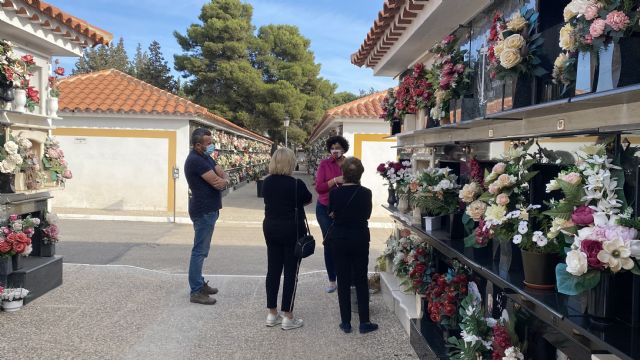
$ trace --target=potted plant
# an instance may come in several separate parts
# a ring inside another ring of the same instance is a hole
[[[64,153],[59,144],[54,138],[50,137],[45,142],[44,154],[42,161],[44,169],[48,171],[48,182],[45,184],[50,187],[54,187],[64,185],[65,181],[72,178],[72,172],[69,170],[67,161],[65,160]],[[222,163],[221,166],[225,166]]]
[[[0,296],[1,301],[2,299],[2,308],[4,311],[11,312],[19,310],[23,305],[24,300],[30,292],[26,289],[22,288],[4,288]]]
[[[11,246],[12,250],[13,271],[19,270],[22,267],[20,258],[28,256],[32,251],[32,242],[31,238],[35,232],[35,228],[40,224],[40,220],[37,218],[32,218],[30,215],[23,219],[22,219],[16,214],[12,214],[0,227],[0,237],[5,247]]]
[[[424,227],[425,231],[429,231],[440,230],[442,223],[442,216],[448,216],[456,212],[459,207],[458,194],[459,186],[457,182],[457,176],[451,172],[450,168],[435,168],[431,167],[426,169],[419,175],[420,191],[416,194],[415,199],[416,204],[426,216],[424,216]]]
[[[58,100],[60,94],[59,87],[58,83],[59,77],[64,76],[65,68],[57,66],[53,72],[53,75],[48,77],[49,97],[47,100],[47,115],[51,117],[57,117],[58,105],[59,107]],[[59,60],[56,59],[56,65],[59,64]]]

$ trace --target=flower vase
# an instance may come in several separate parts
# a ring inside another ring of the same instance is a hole
[[[621,38],[618,42],[617,50],[619,51],[620,67],[619,79],[617,85],[619,87],[631,85],[640,83],[640,71],[638,71],[638,64],[640,64],[640,33],[636,32]]]
[[[537,253],[521,249],[524,272],[524,285],[530,288],[540,290],[554,290],[556,277],[555,274],[555,268],[558,262],[558,257],[554,254]]]
[[[13,84],[12,82],[7,82],[9,83],[0,83],[0,101],[1,109],[3,110],[7,110],[7,111],[11,109],[11,104],[14,99],[12,88]]]
[[[391,134],[392,136],[397,134],[401,132],[402,130],[402,124],[401,120],[395,119],[391,121]]]
[[[416,130],[416,115],[414,114],[405,114],[404,117],[404,128],[403,132],[408,132]]]
[[[589,51],[585,52],[578,52],[575,90],[575,94],[578,95],[594,92],[597,86],[598,78],[596,77],[596,73],[598,61],[598,54]]]
[[[12,267],[12,268],[14,272],[19,270],[23,268],[23,260],[22,262],[23,256],[19,254],[15,254],[11,257]]]
[[[395,190],[391,184],[388,188],[388,197],[387,202],[390,207],[394,207],[397,203],[398,201],[396,195]]]
[[[613,296],[614,279],[612,274],[608,271],[602,271],[601,273],[600,282],[593,288],[589,290],[587,298],[588,298],[587,312],[590,317],[591,323],[596,325],[605,326],[610,325],[613,321],[615,309],[615,304]]]
[[[49,97],[47,100],[47,113],[49,117],[55,118],[58,116],[57,113],[59,107],[58,98],[56,97]]]
[[[427,124],[427,110],[423,108],[424,109],[419,109],[417,116],[416,123],[416,130],[421,130],[426,128]]]
[[[422,211],[420,207],[416,206],[415,206],[412,213],[412,224],[416,225],[420,225],[422,221]]]
[[[40,252],[39,256],[42,257],[53,257],[55,254],[55,243],[48,243],[46,244],[41,244],[40,247]]]
[[[0,193],[15,193],[15,174],[11,173],[7,174],[3,173],[0,173]]]
[[[7,256],[0,256],[0,277],[2,277],[11,274],[13,270],[11,257]]]
[[[620,75],[620,53],[618,43],[611,43],[603,48],[598,54],[598,71],[596,93],[613,89],[617,86]]]
[[[24,113],[26,104],[27,103],[26,90],[22,89],[15,89],[13,90],[14,98],[12,107],[13,111]]]
[[[440,230],[442,225],[442,218],[441,216],[433,217],[429,216],[425,216],[424,218],[423,216],[424,222],[424,227],[423,227],[425,231],[429,232],[437,230]]]
[[[522,74],[513,78],[512,86],[511,91],[512,96],[510,100],[510,106],[508,106],[506,97],[504,103],[504,109],[519,108],[528,106],[533,104],[534,100],[535,92],[534,90],[535,82],[531,75],[526,75]]]
[[[14,183],[14,190],[17,191],[24,191],[28,190],[26,183],[26,173],[22,172],[20,172],[15,174]]]
[[[7,312],[12,312],[20,310],[23,306],[23,299],[18,299],[20,300],[6,301],[2,301],[2,309]]]
[[[398,207],[397,205],[398,211],[399,211],[404,214],[405,213],[406,213],[409,207],[408,200],[408,196],[406,195],[399,195],[398,198]]]

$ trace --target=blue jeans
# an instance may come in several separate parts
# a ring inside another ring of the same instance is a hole
[[[324,205],[317,201],[316,210],[316,217],[320,227],[323,236],[323,240],[326,240],[327,231],[333,222],[333,218],[329,217],[328,211],[328,207]],[[336,272],[333,257],[332,251],[327,243],[324,243],[324,254],[325,264],[329,280],[329,281],[336,282]]]
[[[191,295],[198,292],[204,287],[204,279],[202,275],[202,271],[204,259],[208,256],[215,224],[219,216],[219,211],[214,211],[192,219],[195,233],[194,240],[194,244],[192,249],[189,267],[189,275],[188,275],[191,292]]]

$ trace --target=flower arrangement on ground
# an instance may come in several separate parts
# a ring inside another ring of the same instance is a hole
[[[42,239],[43,244],[56,244],[59,240],[59,235],[58,217],[55,213],[47,212],[43,220],[40,225],[43,234]]]
[[[441,122],[441,121],[449,112],[449,100],[461,98],[468,89],[471,82],[470,77],[473,71],[472,69],[466,66],[465,59],[466,50],[460,50],[457,46],[457,38],[453,35],[449,35],[432,47],[430,52],[435,55],[435,62],[432,68],[428,73],[428,80],[434,87],[431,111],[431,117]]]
[[[640,256],[640,242],[637,229],[621,225],[631,214],[630,209],[623,211],[624,202],[619,195],[624,179],[620,170],[607,155],[605,145],[584,146],[576,152],[577,159],[576,166],[564,171],[547,185],[547,192],[561,190],[564,196],[561,200],[550,202],[550,209],[545,213],[553,222],[547,237],[562,237],[571,247],[566,256],[565,263],[558,264],[556,271],[559,292],[570,295],[575,295],[594,287],[599,283],[602,271],[614,273],[627,270],[640,274],[639,260]]]
[[[30,292],[26,289],[22,288],[6,288],[2,289],[0,286],[1,291],[0,292],[0,298],[3,302],[7,302],[21,300],[25,299],[29,293]]]
[[[420,187],[419,191],[416,193],[415,198],[416,205],[421,208],[424,213],[431,217],[435,217],[454,213],[459,207],[458,194],[459,184],[457,183],[458,177],[452,173],[450,168],[435,168],[431,167],[426,169],[418,176]]]
[[[16,254],[24,256],[28,256],[32,250],[32,244],[31,237],[35,232],[35,228],[40,225],[40,219],[28,216],[22,220],[17,214],[12,214],[0,227],[0,256],[12,256]]]
[[[499,13],[495,13],[489,36],[487,40],[490,77],[502,80],[509,77],[515,77],[521,74],[531,74],[535,76],[542,76],[548,72],[541,66],[539,55],[544,41],[540,33],[536,33],[539,13],[525,7],[507,19]]]
[[[425,296],[427,300],[427,310],[432,321],[448,328],[455,328],[459,322],[458,307],[463,298],[465,298],[468,292],[469,271],[459,263],[454,261],[453,266],[446,274],[434,273],[432,276],[431,282],[427,288]]]
[[[50,137],[45,142],[45,152],[42,160],[45,170],[49,171],[50,174],[49,179],[53,182],[59,184],[63,183],[67,180],[72,178],[72,172],[69,170],[67,161],[65,159],[64,153],[59,144],[54,138]]]
[[[530,212],[540,207],[529,204],[529,187],[528,182],[538,173],[529,169],[537,160],[526,153],[532,144],[531,141],[523,145],[514,146],[501,156],[501,161],[494,165],[491,172],[484,179],[486,190],[467,210],[467,215],[479,224],[474,233],[465,238],[465,246],[478,248],[486,246],[492,238],[497,238],[503,242],[518,241],[519,235],[524,236],[532,231],[528,223]],[[484,209],[484,213],[480,215]]]
[[[494,319],[485,317],[480,293],[475,282],[470,282],[468,286],[468,294],[462,301],[458,310],[460,318],[461,338],[451,336],[447,340],[447,346],[450,350],[449,355],[452,360],[487,359],[492,355],[493,333],[493,328],[498,322]]]

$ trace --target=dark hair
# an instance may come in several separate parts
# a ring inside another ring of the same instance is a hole
[[[342,172],[345,183],[359,183],[362,175],[364,171],[364,168],[361,161],[357,158],[353,157],[347,157],[344,161],[341,167]]]
[[[346,154],[349,148],[349,144],[347,140],[343,137],[339,135],[337,135],[329,138],[326,142],[326,146],[327,152],[330,152],[331,150],[332,145],[337,144],[338,144],[342,147]]]
[[[210,131],[208,129],[202,128],[198,128],[193,131],[191,135],[191,145],[193,146],[197,144],[202,142],[203,137],[212,135]]]

